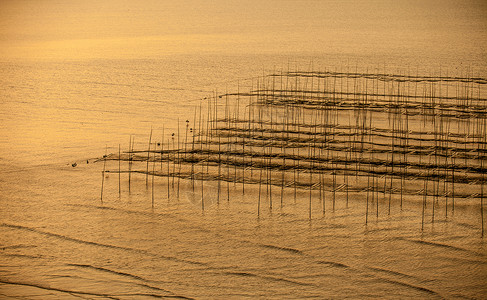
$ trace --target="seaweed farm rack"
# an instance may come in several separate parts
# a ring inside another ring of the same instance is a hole
[[[425,209],[433,210],[432,218],[442,210],[447,214],[454,210],[459,201],[478,203],[483,224],[483,203],[485,199],[487,126],[487,79],[467,77],[403,75],[349,72],[301,72],[295,71],[271,74],[252,79],[251,86],[245,91],[212,95],[203,99],[191,113],[192,119],[178,121],[178,131],[162,137],[158,143],[152,130],[146,149],[134,149],[132,139],[125,151],[105,156],[105,160],[119,160],[119,168],[102,172],[128,173],[129,185],[131,176],[145,176],[147,186],[157,176],[167,177],[167,193],[179,193],[180,182],[185,179],[193,193],[201,193],[201,209],[205,209],[205,182],[211,182],[217,189],[217,201],[229,201],[229,184],[240,186],[244,192],[249,186],[258,189],[258,197],[255,201],[256,213],[260,214],[261,206],[282,206],[285,201],[309,201],[309,218],[312,203],[320,203],[322,213],[335,208],[336,201],[351,201],[350,195],[361,195],[360,200],[366,202],[365,223],[371,214],[379,214],[378,198],[386,204],[382,211],[390,214],[391,205],[403,206],[406,200],[422,203],[423,223]],[[284,190],[292,193],[292,200],[284,199]],[[309,192],[309,198],[297,197],[304,190]]]

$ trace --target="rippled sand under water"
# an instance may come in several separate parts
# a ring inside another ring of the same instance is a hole
[[[443,204],[440,200],[435,222],[431,223],[431,210],[428,206],[425,228],[421,233],[421,207],[419,203],[405,201],[401,211],[397,201],[392,204],[391,215],[387,214],[386,201],[379,197],[379,218],[371,204],[368,225],[365,225],[365,201],[363,193],[352,194],[346,209],[344,194],[337,194],[336,205],[333,212],[330,194],[326,199],[326,212],[323,218],[318,195],[313,195],[312,221],[308,219],[308,191],[300,192],[294,204],[293,190],[285,190],[283,208],[280,207],[280,191],[275,189],[273,210],[269,210],[267,197],[263,193],[261,215],[257,217],[258,186],[246,185],[243,197],[241,185],[229,183],[231,198],[227,199],[227,184],[223,183],[220,204],[216,203],[216,183],[205,182],[206,208],[201,210],[200,186],[197,182],[193,195],[190,181],[181,180],[179,200],[177,196],[177,183],[167,198],[167,178],[155,178],[154,205],[152,209],[152,190],[146,184],[144,174],[132,175],[131,194],[128,193],[127,176],[123,173],[121,198],[118,194],[118,174],[106,174],[103,204],[100,200],[102,163],[90,163],[73,168],[69,165],[54,165],[14,171],[1,184],[12,193],[2,199],[0,234],[1,277],[0,295],[5,298],[20,296],[30,298],[106,298],[129,299],[136,297],[217,298],[311,298],[402,298],[481,297],[486,294],[487,251],[481,238],[478,207],[464,206],[458,201],[453,215],[451,209],[446,219]],[[116,162],[109,162],[107,167],[116,168]]]

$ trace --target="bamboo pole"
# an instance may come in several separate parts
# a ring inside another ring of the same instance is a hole
[[[105,155],[103,156],[104,160],[102,175],[101,192],[100,199],[102,205],[103,203],[103,196],[104,186],[105,172],[106,166],[107,150],[107,145],[106,148]]]
[[[180,121],[178,117],[177,122],[178,126],[177,133],[178,133],[177,138],[177,158],[178,168],[178,172],[177,177],[178,175],[177,186],[177,198],[179,201],[180,193],[180,188],[181,170],[181,166],[180,151],[181,147],[180,142]]]
[[[280,204],[281,210],[283,207],[283,198],[284,190],[285,172],[286,160],[284,143],[282,143],[281,146],[281,153],[283,158],[282,165],[283,167],[281,171],[281,195]],[[282,125],[282,131],[281,135],[284,140],[285,125],[286,121],[286,116],[283,112]]]
[[[119,143],[118,152],[118,186],[119,198],[121,198],[121,151],[120,149],[121,147]]]
[[[484,167],[485,153],[487,141],[487,119],[483,118],[483,131],[481,128],[480,132],[483,133],[478,136],[483,136],[484,141],[483,146],[484,154],[482,155],[481,162],[481,167],[482,171],[481,180],[480,207],[481,221],[481,236],[483,239],[484,235],[484,190],[485,176]],[[482,141],[479,141],[479,148],[480,146],[480,142]]]
[[[169,158],[170,152],[170,139],[168,139],[167,142],[168,147],[167,154],[167,191],[168,201],[169,203],[170,195],[170,156]]]
[[[164,160],[163,154],[164,152],[164,125],[162,125],[162,129],[161,144],[161,175],[162,173],[162,163]]]
[[[312,214],[312,187],[313,181],[312,174],[313,162],[311,156],[311,143],[308,143],[308,156],[310,160],[309,177],[310,182],[309,187],[309,220],[311,220]]]
[[[149,166],[150,150],[151,145],[152,131],[152,125],[151,127],[150,134],[149,138],[147,159],[146,174],[146,189],[148,186],[148,177],[149,169],[148,171]]]
[[[132,155],[133,149],[133,142],[132,135],[130,135],[129,138],[129,151],[128,168],[129,169],[128,176],[128,185],[129,195],[131,192],[131,175],[132,165],[133,153]]]
[[[154,207],[154,186],[155,168],[155,164],[156,160],[155,155],[156,155],[154,151],[153,157],[152,170],[151,187],[152,205],[152,210]]]
[[[194,147],[195,141],[195,134],[197,122],[196,117],[196,109],[195,107],[193,118],[193,126],[190,130],[192,134],[192,138],[191,155],[191,175],[192,191],[194,195],[195,189],[195,174],[194,170],[195,158],[195,145]]]
[[[261,194],[262,182],[262,178],[263,168],[262,167],[258,168],[260,169],[260,177],[259,181],[258,196],[258,217],[260,217],[260,213],[261,199]]]

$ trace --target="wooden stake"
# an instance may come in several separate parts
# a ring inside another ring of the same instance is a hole
[[[118,184],[119,198],[121,198],[121,151],[120,149],[121,147],[119,143],[118,163]]]
[[[262,179],[263,166],[262,168],[261,166],[260,171],[259,188],[258,205],[258,218],[260,215],[260,211],[261,195]]]
[[[132,135],[130,135],[129,140],[129,152],[128,167],[129,171],[128,178],[129,187],[128,185],[129,193],[130,195],[131,189],[131,177],[132,161],[133,143],[132,139]]]
[[[148,187],[148,175],[149,169],[148,171],[149,166],[150,150],[151,145],[152,131],[152,125],[151,127],[149,141],[148,145],[148,149],[147,153],[148,152],[147,158],[146,175],[146,187]]]
[[[153,166],[152,170],[151,187],[152,204],[152,208],[154,208],[154,183],[155,167],[155,162],[156,160],[155,155],[156,155],[154,151],[153,158]]]
[[[177,143],[178,147],[177,148],[177,154],[178,172],[177,191],[177,199],[179,200],[180,191],[180,187],[181,169],[180,150],[181,149],[180,142],[180,126],[179,117],[177,121],[178,126],[178,130]]]
[[[167,193],[168,201],[169,203],[170,195],[170,160],[169,156],[170,152],[170,139],[168,139],[167,146],[168,144],[167,155]]]
[[[104,157],[104,161],[102,175],[101,192],[101,198],[100,196],[101,204],[103,204],[103,197],[104,183],[105,173],[106,165],[107,151],[107,147],[106,145],[106,149]]]

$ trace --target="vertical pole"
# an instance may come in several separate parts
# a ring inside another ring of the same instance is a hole
[[[106,149],[104,157],[103,156],[104,160],[102,175],[101,192],[101,198],[100,196],[101,204],[103,204],[103,197],[104,183],[105,173],[106,165],[107,151],[107,147],[106,145]]]
[[[128,164],[129,174],[128,179],[129,187],[128,185],[129,193],[130,195],[131,189],[131,176],[132,162],[132,158],[133,144],[132,135],[130,135],[129,140],[129,155]]]
[[[155,155],[156,155],[154,151],[153,158],[153,165],[152,170],[151,187],[152,204],[152,208],[154,208],[154,182],[155,166],[156,159]]]
[[[149,166],[150,152],[151,143],[152,133],[152,125],[151,127],[149,139],[147,154],[147,159],[146,176],[146,187],[148,187],[148,175],[149,169],[148,171]]]
[[[177,154],[178,172],[177,191],[177,198],[179,201],[180,189],[181,169],[180,148],[181,150],[180,139],[180,121],[178,117],[177,121],[178,127],[177,146]]]
[[[170,198],[170,156],[169,158],[170,150],[170,139],[168,139],[167,145],[167,190],[168,202]]]
[[[118,183],[119,199],[121,196],[121,151],[120,149],[121,147],[119,143],[118,163]]]
[[[308,156],[310,160],[309,177],[310,177],[309,192],[309,220],[311,220],[312,214],[312,188],[313,184],[312,173],[313,163],[311,155],[311,142],[309,142],[308,145]]]
[[[259,185],[258,202],[258,217],[260,217],[260,212],[261,194],[262,180],[263,166],[261,166],[260,169],[260,174]]]

